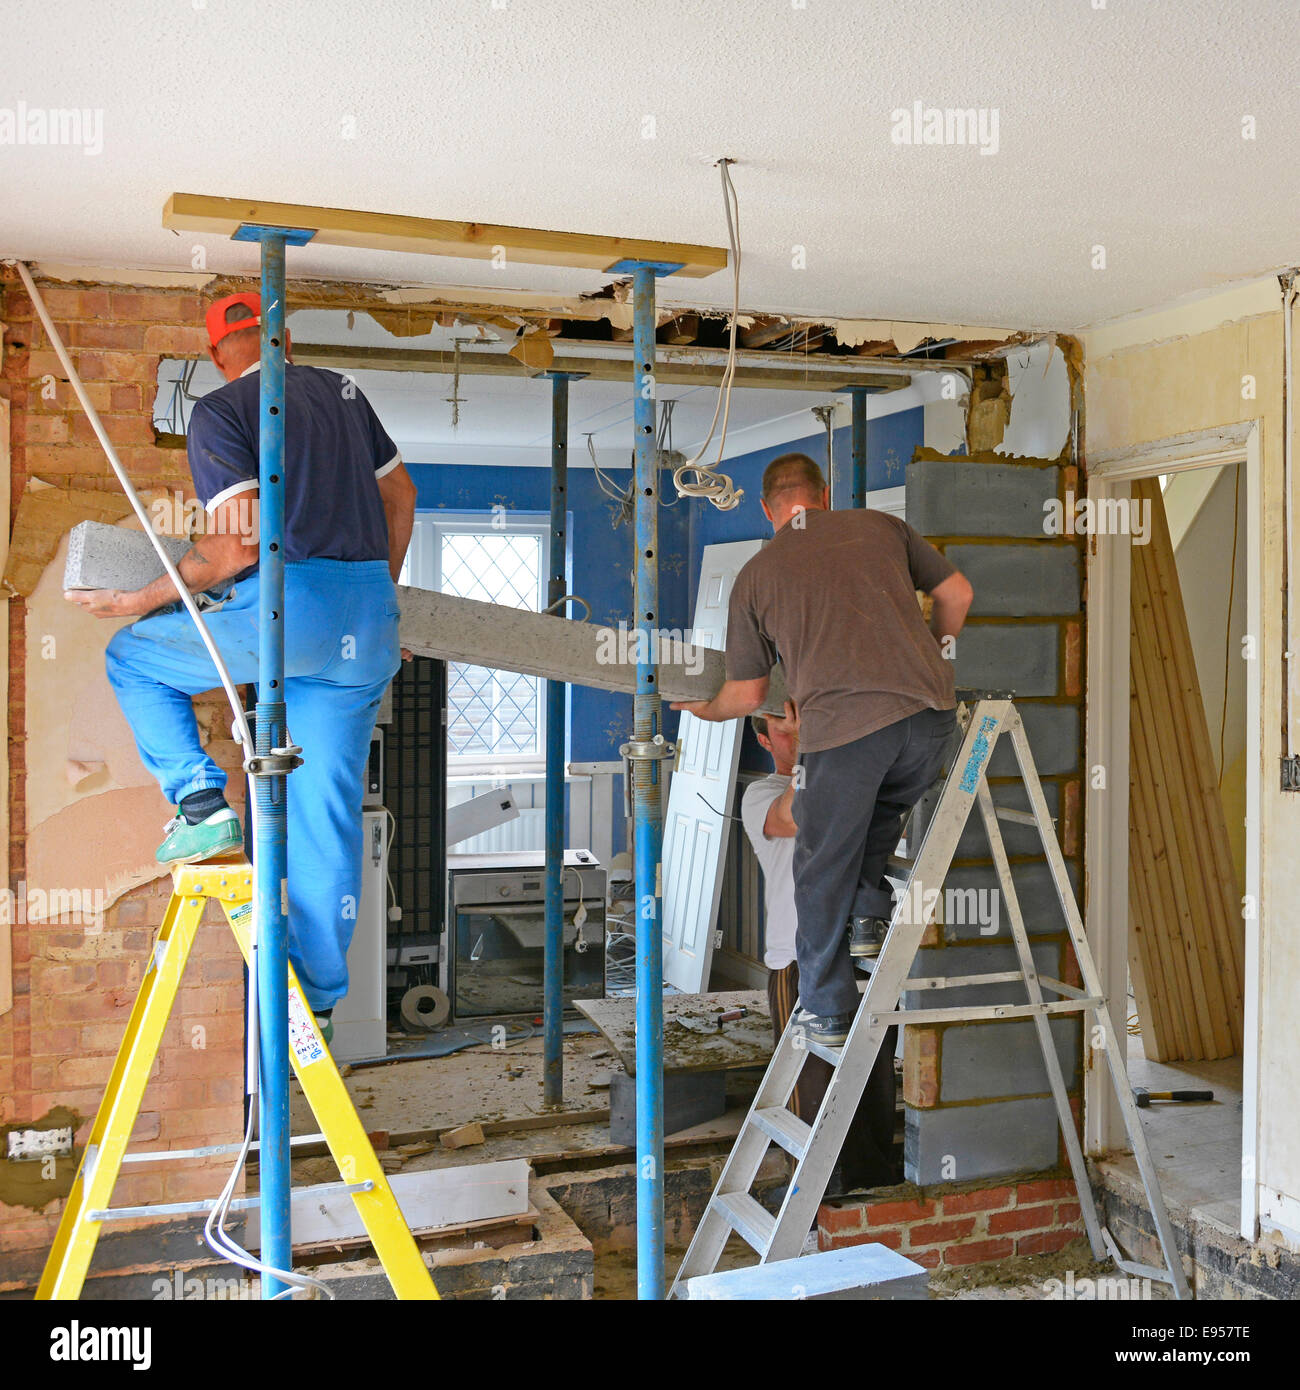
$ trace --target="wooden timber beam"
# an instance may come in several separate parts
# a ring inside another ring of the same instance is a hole
[[[295,364],[342,370],[414,371],[450,375],[455,366],[452,352],[424,349],[354,347],[346,345],[293,343],[292,357]],[[739,365],[733,381],[737,387],[827,392],[848,384],[867,386],[880,392],[907,388],[912,379],[905,374],[863,372],[851,364],[854,359],[844,359],[844,370]],[[581,373],[592,379],[630,382],[632,370],[630,359],[557,355],[547,368],[552,371]],[[722,363],[678,363],[660,358],[655,364],[655,382],[666,385],[718,385]],[[503,352],[462,351],[458,362],[461,375],[528,376],[528,370]]]
[[[313,243],[471,259],[490,260],[502,247],[509,261],[608,271],[626,261],[635,260],[678,265],[677,275],[692,278],[708,276],[728,265],[728,252],[723,248],[478,223],[440,220],[392,214],[176,193],[168,198],[162,217],[166,228],[230,236],[245,224],[311,229],[315,232]]]

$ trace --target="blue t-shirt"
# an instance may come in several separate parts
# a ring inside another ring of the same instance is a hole
[[[286,562],[323,557],[348,561],[388,560],[388,526],[376,480],[400,465],[401,456],[360,389],[335,372],[286,363],[284,489]],[[260,371],[256,368],[197,401],[192,410],[187,436],[188,460],[196,492],[209,514],[227,500],[257,489],[260,409]]]

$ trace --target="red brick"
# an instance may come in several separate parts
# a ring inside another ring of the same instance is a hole
[[[92,992],[84,995],[57,996],[49,1000],[48,1009],[51,1021],[57,1023],[78,1023],[119,1018],[122,1025],[126,1023],[129,1011],[125,1005],[119,1005],[115,998]]]
[[[863,1210],[860,1206],[840,1207],[821,1206],[818,1212],[817,1220],[819,1228],[832,1233],[861,1229],[863,1222]]]
[[[65,414],[39,414],[24,412],[12,417],[12,442],[31,445],[67,443],[71,431]]]
[[[939,1049],[939,1030],[933,1027],[919,1026],[905,1030],[902,1089],[905,1102],[915,1108],[932,1108],[937,1105],[939,1093],[938,1061]]]
[[[151,420],[142,413],[138,412],[133,414],[114,414],[100,415],[101,424],[111,441],[117,446],[152,446],[156,440]],[[79,415],[74,417],[73,432],[73,442],[79,444],[98,443],[98,437],[86,416]]]
[[[903,1200],[905,1201],[884,1202],[870,1205],[865,1208],[866,1222],[867,1226],[878,1226],[913,1221],[930,1217],[936,1214],[935,1202],[928,1200]]]
[[[110,295],[107,290],[90,291],[56,286],[40,287],[41,295],[52,318],[84,319],[108,318],[112,312]]]
[[[1056,1208],[1051,1202],[1028,1206],[1022,1205],[1011,1211],[991,1214],[988,1223],[989,1235],[997,1235],[1011,1232],[1044,1229],[1056,1225]]]
[[[68,1057],[57,1064],[57,1076],[59,1084],[65,1086],[103,1086],[108,1080],[113,1068],[114,1058],[108,1055],[94,1057]]]
[[[109,388],[109,409],[118,412],[126,412],[137,411],[142,408],[142,388],[138,385],[114,385]]]
[[[1028,1255],[1053,1253],[1062,1249],[1072,1241],[1080,1238],[1076,1230],[1058,1229],[1039,1232],[1020,1237],[1016,1243],[1016,1255]]]
[[[1071,857],[1079,854],[1082,819],[1080,813],[1081,799],[1081,784],[1076,778],[1064,783],[1062,802],[1062,846],[1065,856]]]
[[[124,324],[111,321],[88,321],[74,324],[68,337],[73,346],[89,348],[103,348],[134,352],[144,349],[145,327],[139,324]]]
[[[959,1193],[947,1193],[942,1196],[941,1203],[943,1214],[947,1216],[977,1211],[1000,1209],[1010,1205],[1015,1195],[1013,1188],[1006,1186]]]
[[[908,1228],[909,1247],[917,1247],[961,1240],[968,1236],[974,1231],[976,1218],[972,1217],[929,1223],[919,1223]]]
[[[67,445],[32,445],[27,450],[27,463],[30,471],[43,477],[48,474],[64,474],[90,470],[104,463],[103,455],[98,447]]]
[[[201,325],[166,325],[156,324],[145,328],[143,335],[143,347],[146,352],[192,356],[203,353],[207,343],[206,329]]]
[[[1065,624],[1064,639],[1064,694],[1073,698],[1081,694],[1082,680],[1082,630],[1079,620],[1073,620]]]
[[[1075,1198],[1077,1195],[1074,1182],[1068,1179],[1039,1179],[1018,1184],[1017,1193],[1018,1204],[1023,1205],[1031,1203]]]
[[[143,1143],[155,1140],[160,1136],[160,1114],[155,1111],[146,1111],[139,1114],[135,1125],[132,1131],[132,1139],[134,1143]]]
[[[201,322],[204,309],[198,296],[190,293],[120,291],[114,290],[112,298],[112,314],[115,319],[154,322]]]
[[[907,1251],[907,1257],[927,1269],[935,1269],[942,1263],[944,1256],[943,1250],[935,1247],[927,1250],[915,1251]]]
[[[1057,1210],[1057,1224],[1062,1226],[1077,1222],[1081,1219],[1081,1208],[1078,1202],[1059,1204]]]
[[[1004,1238],[954,1245],[945,1248],[943,1252],[944,1262],[949,1265],[965,1265],[988,1262],[1005,1258],[1013,1254],[1013,1241]]]
[[[32,1057],[51,1057],[60,1058],[77,1053],[80,1049],[80,1030],[71,1026],[57,1028],[39,1027],[32,1030],[30,1048]]]

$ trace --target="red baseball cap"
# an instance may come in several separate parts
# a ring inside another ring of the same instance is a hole
[[[254,292],[240,292],[217,300],[207,310],[205,320],[210,344],[215,347],[227,334],[252,326],[260,326],[260,295]],[[240,308],[248,312],[237,312]]]

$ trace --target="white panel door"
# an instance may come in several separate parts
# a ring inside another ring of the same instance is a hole
[[[744,721],[707,722],[684,711],[680,717],[678,762],[670,783],[663,838],[663,972],[665,982],[686,993],[698,993],[707,987],[730,823],[729,816]],[[704,550],[691,641],[720,650],[725,648],[728,603],[734,579],[744,563],[762,548],[762,540],[709,545]]]

